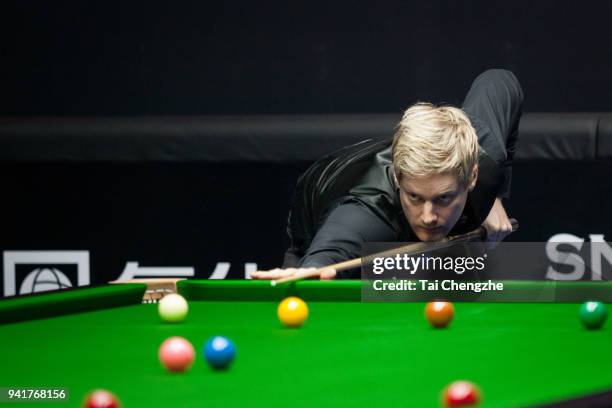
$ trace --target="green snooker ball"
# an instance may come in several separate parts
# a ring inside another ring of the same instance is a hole
[[[602,327],[605,322],[607,318],[607,311],[604,304],[601,302],[590,301],[582,303],[580,310],[580,319],[584,326],[588,329],[598,329]]]

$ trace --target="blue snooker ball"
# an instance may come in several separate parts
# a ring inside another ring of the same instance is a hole
[[[208,363],[215,369],[224,369],[228,367],[234,359],[236,352],[233,342],[227,338],[220,336],[216,336],[209,339],[204,346],[204,356]]]

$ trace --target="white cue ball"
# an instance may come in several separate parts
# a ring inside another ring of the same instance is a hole
[[[160,316],[164,321],[173,323],[180,322],[184,320],[188,312],[188,304],[184,297],[176,293],[172,293],[165,296],[159,301],[158,306],[158,311]]]

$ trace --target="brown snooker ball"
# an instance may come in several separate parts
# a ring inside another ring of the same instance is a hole
[[[454,307],[451,302],[439,301],[428,302],[425,309],[425,314],[426,318],[429,322],[434,328],[443,328],[448,326],[452,320],[454,316]]]

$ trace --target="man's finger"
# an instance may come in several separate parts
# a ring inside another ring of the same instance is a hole
[[[254,279],[274,279],[269,277],[274,274],[274,270],[269,270],[271,271],[255,271],[250,273],[251,278]]]
[[[325,269],[321,272],[320,277],[320,279],[323,280],[331,280],[335,278],[336,276],[336,270],[334,269]]]
[[[272,270],[266,271],[262,271],[252,272],[250,275],[255,279],[278,279],[290,276],[294,273],[295,269],[294,268],[288,269],[281,269],[277,268]]]

